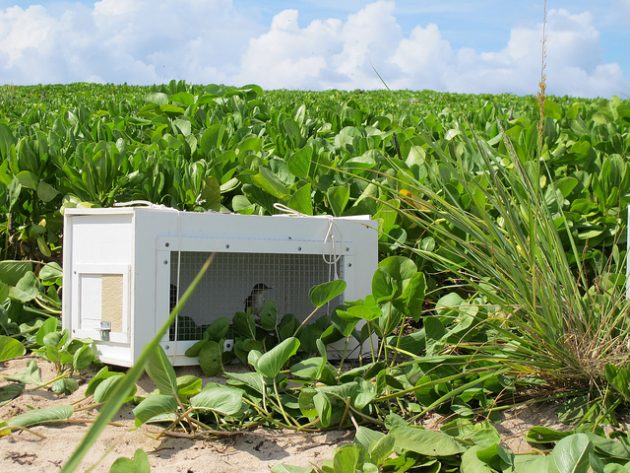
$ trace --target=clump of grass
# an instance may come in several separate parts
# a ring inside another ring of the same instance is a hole
[[[433,149],[439,162],[440,172],[433,175],[430,183],[423,184],[412,178],[392,159],[392,166],[399,167],[401,178],[389,192],[398,192],[407,205],[398,211],[439,242],[434,252],[408,248],[440,266],[494,309],[493,315],[478,323],[490,325],[497,335],[488,342],[476,346],[463,339],[456,346],[471,353],[470,361],[494,359],[511,368],[511,375],[542,378],[541,392],[555,391],[560,397],[580,396],[610,412],[620,405],[630,405],[630,389],[626,386],[630,371],[630,304],[625,297],[622,275],[602,270],[591,285],[562,209],[561,195],[554,186],[552,175],[547,176],[557,201],[553,214],[540,186],[541,158],[544,151],[547,53],[547,4],[545,0],[541,47],[541,70],[537,96],[539,114],[537,157],[519,158],[499,122],[508,159],[498,155],[482,141],[473,136],[467,139],[467,149],[477,151],[485,163],[487,186],[471,180],[464,156],[452,154],[427,137],[422,137]],[[468,193],[475,196],[472,206],[463,204],[459,195],[451,190],[459,183],[466,183]],[[569,262],[561,236],[570,242],[573,261]]]
[[[398,191],[408,205],[399,211],[404,217],[424,229],[438,244],[435,250],[409,249],[439,265],[494,309],[487,319],[479,322],[496,331],[496,336],[486,343],[475,345],[462,339],[457,348],[470,353],[470,360],[494,359],[511,368],[512,375],[527,377],[533,376],[545,381],[544,390],[552,389],[561,396],[586,396],[589,401],[602,401],[602,407],[612,398],[617,405],[630,402],[629,394],[620,383],[612,383],[611,373],[618,369],[630,371],[630,305],[625,298],[621,275],[600,274],[597,284],[588,285],[578,251],[558,201],[553,214],[540,188],[537,156],[522,162],[503,132],[508,157],[497,156],[484,142],[473,137],[467,139],[468,150],[476,148],[483,159],[487,186],[471,179],[463,157],[451,154],[428,139],[439,162],[440,172],[432,176],[432,182],[426,186],[406,175],[399,184],[405,188]],[[468,194],[476,196],[468,205],[454,189],[457,183],[466,182]],[[578,262],[577,269],[570,263],[560,235],[570,240],[573,250],[571,256]],[[554,187],[552,195],[560,194]]]

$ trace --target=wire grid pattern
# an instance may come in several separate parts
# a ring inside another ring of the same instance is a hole
[[[222,316],[231,319],[236,312],[245,310],[246,300],[256,284],[262,283],[271,289],[265,291],[262,297],[273,302],[277,308],[279,320],[284,314],[291,313],[302,321],[313,309],[308,296],[310,289],[315,285],[343,277],[343,258],[326,258],[334,260],[328,264],[320,254],[242,253],[216,253],[212,264],[189,301],[179,314],[176,327],[171,328],[171,340],[196,340],[201,339],[203,331],[208,324]],[[171,252],[171,305],[177,300],[192,281],[209,255],[207,252]],[[342,295],[329,304],[330,310],[342,302]],[[323,307],[316,316],[327,312],[327,308]]]

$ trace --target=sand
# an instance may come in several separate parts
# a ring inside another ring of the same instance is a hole
[[[94,445],[79,471],[107,472],[115,459],[121,456],[132,457],[137,447],[147,451],[152,472],[217,473],[269,472],[274,465],[281,463],[304,466],[320,464],[322,460],[331,458],[334,448],[352,441],[353,431],[331,431],[313,434],[307,434],[288,431],[259,429],[228,438],[201,440],[162,437],[157,439],[161,430],[155,426],[146,425],[139,428],[134,427],[131,406],[126,405]],[[32,432],[22,431],[0,438],[0,473],[57,472],[84,435],[97,411],[79,411],[72,418],[85,419],[83,423],[64,423],[33,427]],[[504,438],[504,443],[515,452],[522,453],[533,449],[521,438],[530,426],[540,424],[558,427],[558,423],[550,408],[528,409],[508,411],[497,427]],[[75,404],[75,409],[85,404],[86,377],[78,391],[69,396],[58,396],[44,389],[29,391],[0,408],[0,419],[6,419],[32,408],[50,407],[56,405]],[[0,376],[5,377],[22,370],[31,358],[27,357],[5,363],[0,368]],[[55,377],[51,363],[38,359],[38,364],[42,370],[42,379],[47,380]],[[151,381],[145,377],[139,381],[139,393],[153,390]],[[427,419],[427,427],[438,428],[443,419],[435,417]],[[177,372],[194,373],[195,369],[187,368]]]
[[[259,429],[228,438],[203,440],[163,437],[157,438],[161,431],[158,427],[148,425],[136,428],[133,422],[132,406],[126,405],[94,445],[79,471],[84,471],[96,464],[92,472],[107,472],[115,459],[121,456],[132,457],[137,447],[147,451],[152,472],[220,473],[266,472],[279,462],[302,466],[320,463],[323,459],[330,458],[335,447],[352,441],[352,431],[331,431],[313,434],[306,434],[289,431]],[[97,411],[79,411],[72,418],[87,419],[82,423],[64,423],[33,427],[32,432],[22,431],[0,438],[0,473],[57,472],[82,438]],[[69,396],[59,396],[45,389],[28,391],[0,408],[0,419],[6,419],[32,408],[42,408],[76,403],[75,408],[87,404],[84,400],[87,383],[83,382],[79,390]],[[32,357],[5,362],[0,369],[0,374],[2,378],[21,371]],[[55,376],[53,366],[44,360],[36,359],[42,371],[42,380],[51,380]],[[153,389],[151,381],[144,376],[139,383],[139,394]],[[178,374],[196,372],[189,369],[178,369]]]

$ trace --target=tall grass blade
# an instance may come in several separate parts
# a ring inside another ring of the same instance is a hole
[[[99,415],[61,470],[61,473],[69,473],[74,472],[99,436],[124,403],[129,392],[141,376],[147,362],[153,351],[157,349],[162,338],[168,331],[180,311],[184,307],[211,264],[215,254],[211,254],[173,309],[168,318],[149,343],[144,348],[137,361],[129,370],[112,394],[109,401],[102,407]]]

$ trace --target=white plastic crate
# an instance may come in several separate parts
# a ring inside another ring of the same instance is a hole
[[[372,275],[377,266],[377,238],[376,223],[366,216],[341,218],[293,216],[248,216],[232,214],[183,212],[163,207],[125,207],[100,209],[66,209],[64,219],[64,272],[63,325],[75,338],[93,338],[102,361],[127,367],[133,364],[146,344],[167,319],[170,309],[195,276],[210,253],[215,253],[213,263],[195,292],[180,314],[178,322],[162,340],[162,346],[174,365],[198,365],[198,359],[184,356],[185,351],[196,342],[205,326],[220,317],[232,317],[236,312],[245,310],[244,304],[258,283],[269,287],[264,296],[276,305],[279,317],[286,313],[292,313],[302,320],[313,310],[307,294],[312,286],[338,278],[346,280],[347,288],[331,305],[364,297],[370,293]],[[356,357],[361,350],[351,339],[332,346],[333,354]]]

